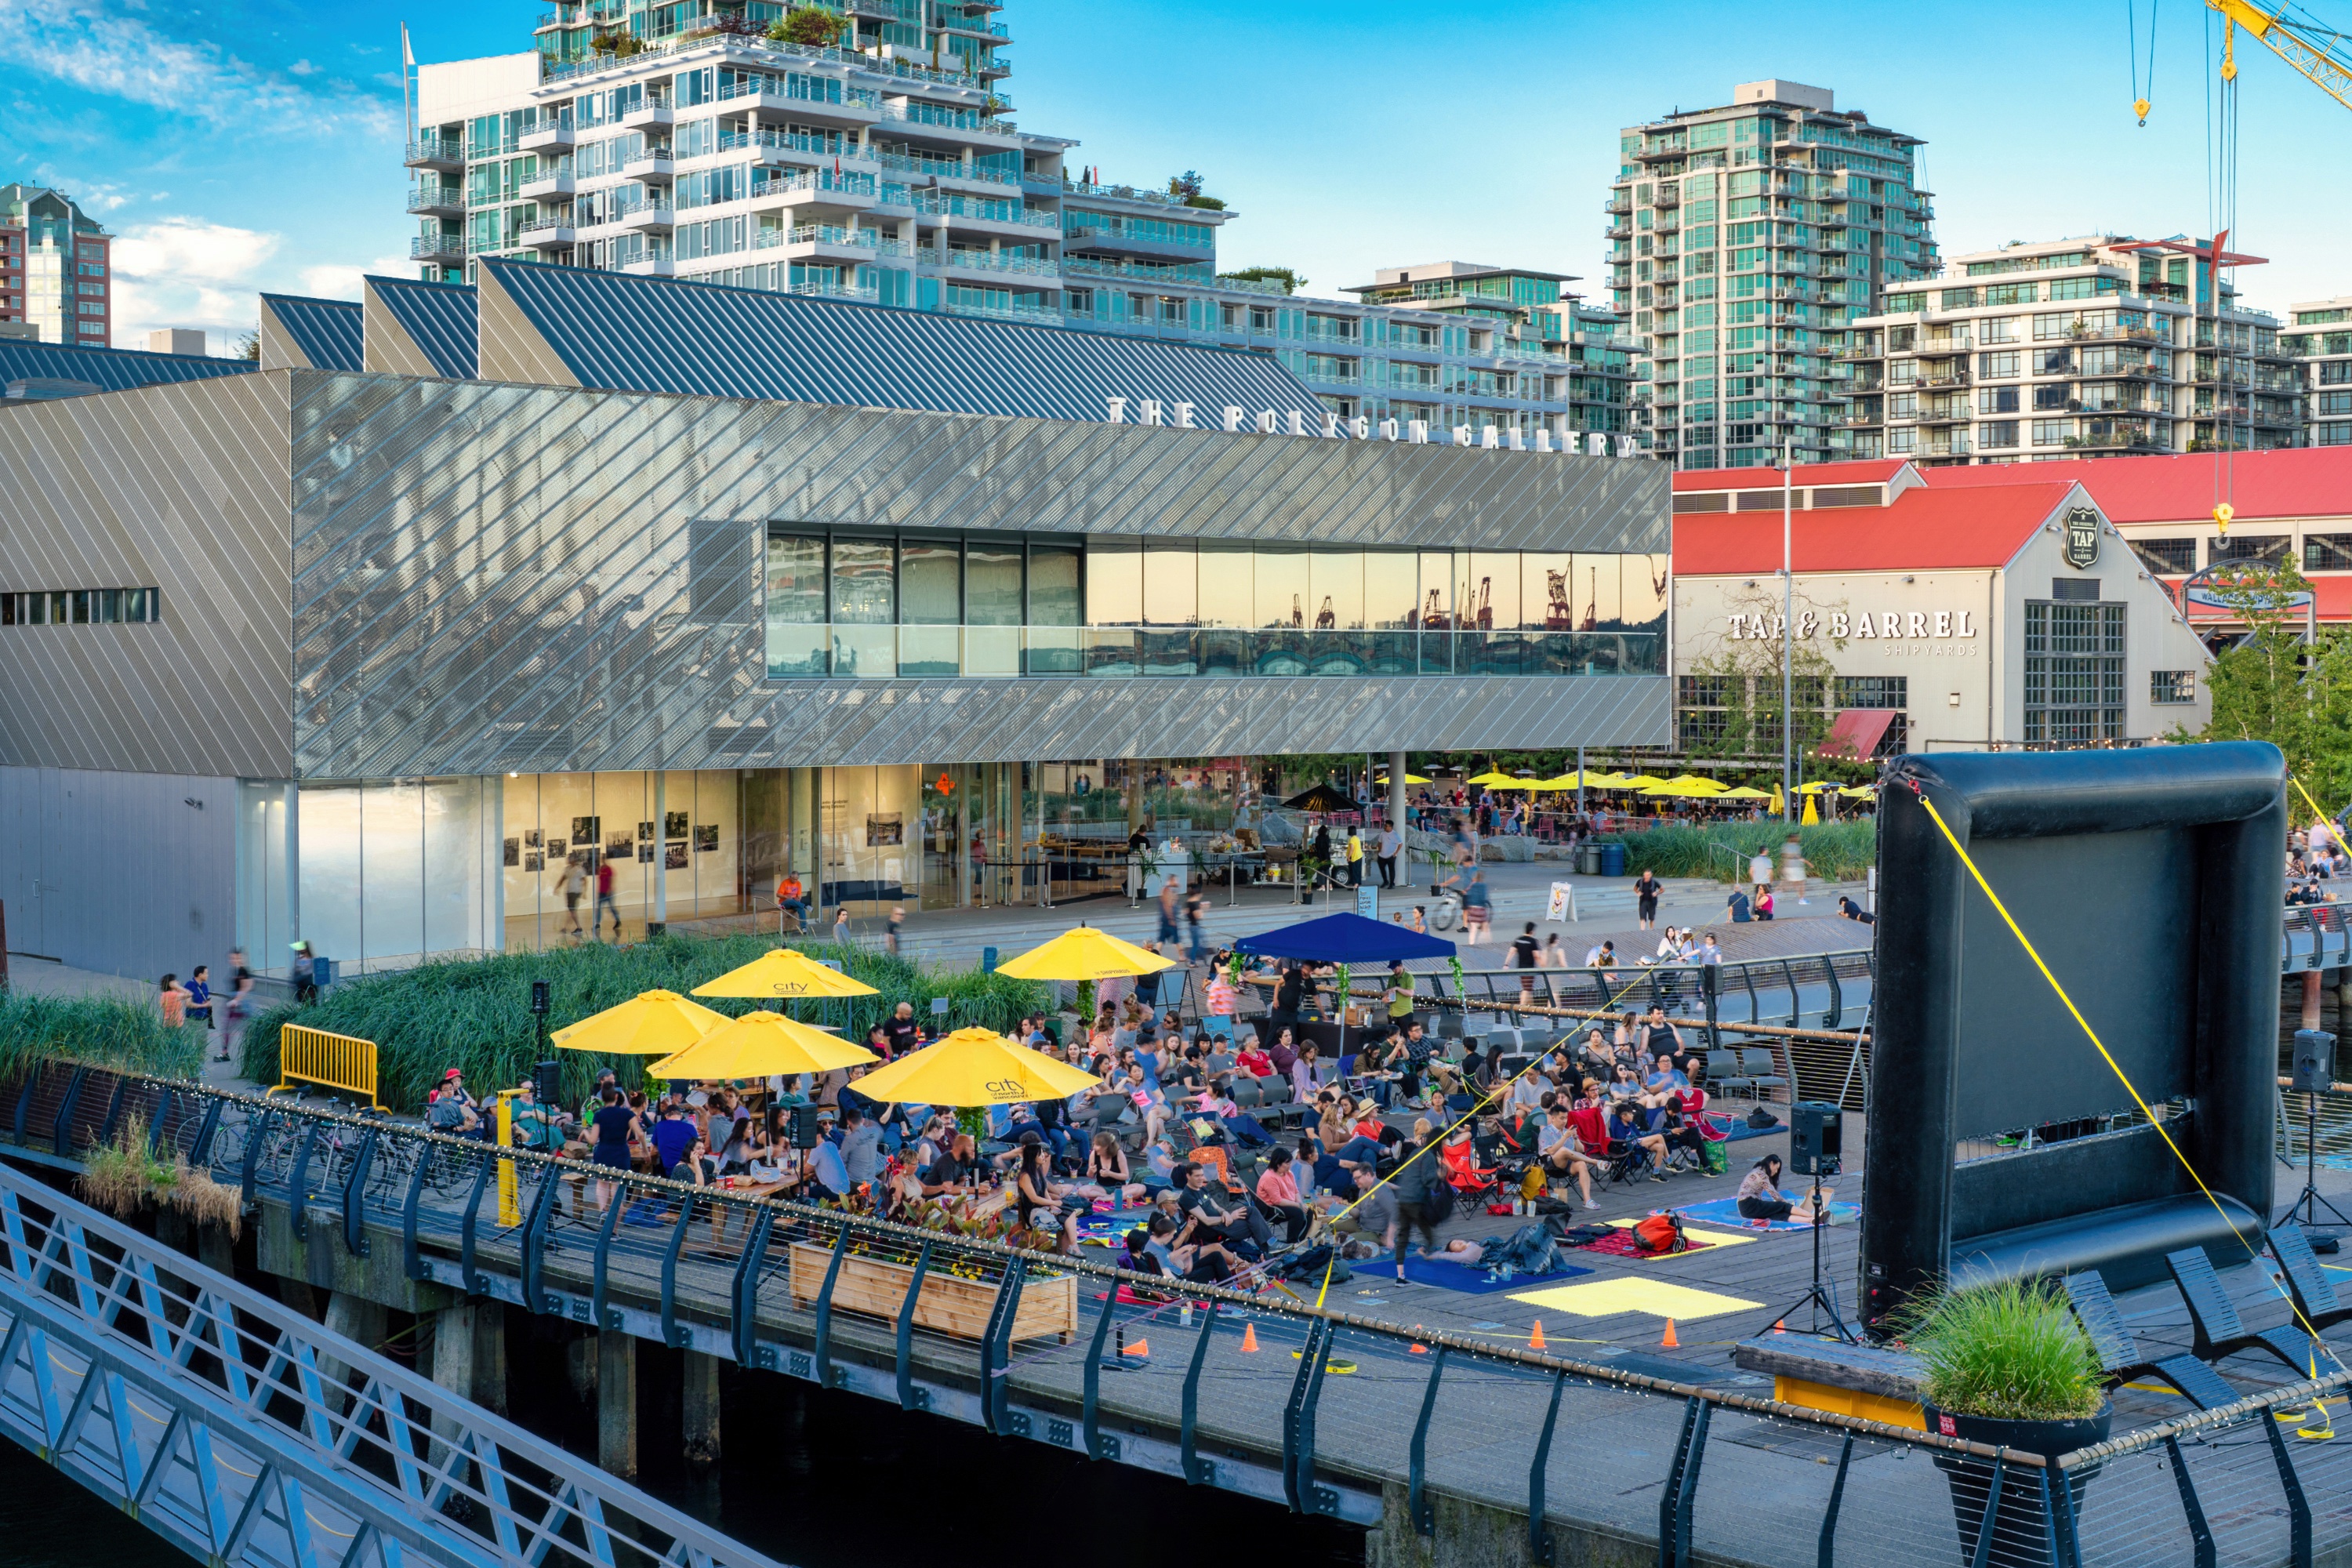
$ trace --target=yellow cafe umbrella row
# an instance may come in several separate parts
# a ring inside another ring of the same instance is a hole
[[[1100,1082],[1096,1077],[982,1027],[958,1029],[932,1045],[902,1057],[857,1081],[858,1092],[877,1100],[971,1107],[1065,1097]]]
[[[1173,961],[1146,951],[1097,928],[1079,926],[999,965],[998,973],[1015,979],[1085,982],[1151,973],[1173,967]]]
[[[648,1070],[655,1076],[670,1079],[730,1081],[829,1071],[877,1061],[873,1052],[823,1030],[762,1009],[730,1020],[674,1055],[654,1064]]]
[[[779,947],[732,971],[693,989],[694,995],[716,998],[775,999],[837,998],[877,994],[875,988],[789,947]]]
[[[550,1034],[551,1043],[557,1047],[607,1055],[669,1057],[698,1042],[713,1030],[732,1021],[728,1016],[671,992],[656,988]]]

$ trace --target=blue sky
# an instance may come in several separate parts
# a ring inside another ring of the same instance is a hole
[[[1169,0],[1007,0],[1015,72],[1008,85],[1022,125],[1082,141],[1073,159],[1139,184],[1192,168],[1242,216],[1225,230],[1224,265],[1290,264],[1327,294],[1387,266],[1454,258],[1574,273],[1601,299],[1602,204],[1622,127],[1673,110],[1724,102],[1733,83],[1772,75],[1833,88],[1840,104],[1928,140],[1923,157],[1946,252],[2105,229],[2152,237],[2206,230],[2210,211],[2205,148],[2208,12],[2188,0],[2163,8],[2156,48],[2155,110],[2146,128],[2134,125],[2126,5],[1971,4],[1608,5],[1496,0],[1467,12],[1422,4]],[[353,297],[364,271],[406,273],[397,5],[226,0],[190,7],[135,0],[0,0],[9,176],[57,184],[86,199],[121,237],[119,342],[132,347],[152,325],[201,325],[226,338],[253,325],[257,289]],[[2352,289],[2333,154],[2352,127],[2347,112],[2252,44],[2242,48],[2240,242],[2273,263],[2241,274],[2249,299],[2268,308]],[[480,0],[406,11],[421,60],[525,48],[538,0]],[[2352,21],[2352,0],[2313,0],[2321,16]],[[2144,56],[2149,0],[2136,0]]]

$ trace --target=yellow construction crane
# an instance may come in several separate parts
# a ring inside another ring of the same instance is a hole
[[[2235,80],[2234,34],[2242,26],[2293,68],[2347,109],[2352,109],[2352,65],[2336,52],[2341,35],[2329,35],[2326,41],[2243,0],[2205,0],[2206,5],[2224,18],[2223,80]]]

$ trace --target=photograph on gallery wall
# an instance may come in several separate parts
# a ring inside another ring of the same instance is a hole
[[[666,869],[680,869],[688,867],[688,847],[685,840],[673,840],[666,844],[664,865]]]
[[[689,815],[687,811],[670,811],[665,813],[665,840],[683,839],[688,837]]]
[[[572,817],[571,843],[575,846],[595,845],[601,838],[601,819],[593,815]]]
[[[636,847],[636,858],[639,862],[650,865],[655,861],[657,846],[653,841],[640,842]]]
[[[607,860],[625,861],[634,858],[634,841],[627,834],[616,833],[611,837],[604,846],[604,856]]]
[[[887,847],[900,846],[905,842],[903,818],[900,813],[869,814],[866,818],[866,847]]]
[[[520,866],[521,840],[516,837],[509,837],[503,839],[502,849],[502,865],[508,868],[515,868]]]
[[[695,851],[698,853],[715,852],[719,847],[719,827],[715,825],[697,825],[693,831],[693,843]]]
[[[641,842],[651,841],[656,838],[656,823],[649,821],[642,821],[637,824],[635,837]]]
[[[544,853],[540,850],[534,850],[524,854],[521,869],[530,872],[541,871],[544,869]]]
[[[538,849],[543,847],[542,830],[537,828],[529,828],[523,834],[523,844],[526,848]]]

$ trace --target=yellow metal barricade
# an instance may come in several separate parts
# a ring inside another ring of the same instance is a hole
[[[276,1089],[282,1090],[300,1082],[363,1096],[371,1108],[383,1109],[377,1098],[377,1047],[374,1042],[308,1026],[289,1025],[282,1028],[280,1042],[281,1079]]]

